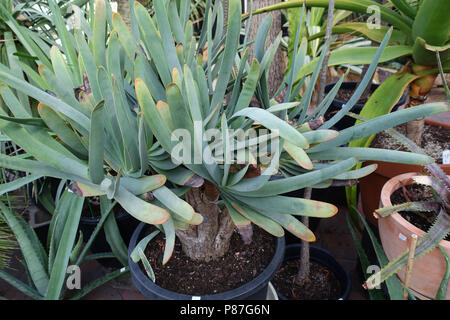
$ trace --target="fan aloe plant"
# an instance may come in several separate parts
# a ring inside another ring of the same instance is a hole
[[[426,254],[438,246],[440,242],[450,233],[450,180],[440,167],[435,162],[424,166],[431,175],[427,176],[418,175],[412,178],[415,183],[429,185],[434,191],[436,198],[432,201],[428,201],[418,202],[414,201],[381,208],[376,210],[376,214],[381,218],[386,217],[398,211],[434,212],[437,216],[433,224],[427,232],[419,241],[413,257],[416,259]],[[377,286],[405,266],[407,262],[407,258],[409,250],[391,261],[381,270],[369,278],[364,285],[367,289],[371,289]],[[416,153],[426,154],[425,152],[412,141],[391,128],[390,130],[386,131],[410,150]]]
[[[194,261],[216,259],[227,251],[231,234],[236,226],[246,243],[251,241],[252,222],[275,236],[284,236],[284,228],[306,241],[314,241],[314,234],[296,219],[295,215],[329,217],[337,212],[337,208],[324,202],[279,196],[284,193],[306,187],[326,187],[335,182],[357,179],[373,171],[375,166],[349,171],[360,160],[379,160],[423,164],[433,162],[430,157],[410,153],[366,148],[338,147],[349,142],[419,117],[448,110],[448,103],[437,103],[401,111],[374,119],[339,133],[328,128],[345,114],[339,113],[325,124],[320,116],[326,110],[337,91],[337,87],[329,93],[316,113],[306,114],[314,88],[309,87],[300,102],[292,101],[300,89],[294,82],[294,73],[288,73],[285,100],[280,104],[267,94],[267,72],[282,35],[265,52],[264,47],[271,16],[267,17],[255,40],[255,59],[248,63],[248,23],[243,43],[240,38],[241,22],[241,5],[239,0],[229,1],[228,20],[224,21],[222,4],[206,2],[207,15],[198,38],[194,36],[192,23],[189,19],[190,1],[153,1],[153,16],[138,2],[133,7],[135,19],[130,30],[118,14],[111,15],[105,0],[96,0],[94,18],[68,31],[57,8],[51,0],[57,32],[61,40],[61,48],[54,46],[48,52],[29,45],[32,54],[40,61],[39,74],[23,68],[31,82],[26,82],[4,65],[0,65],[0,93],[4,102],[0,117],[0,129],[27,152],[20,156],[0,156],[0,165],[40,176],[49,176],[72,181],[70,190],[85,197],[96,196],[116,201],[137,219],[157,226],[165,233],[166,241],[163,263],[168,262],[178,235],[185,251]],[[376,53],[375,60],[352,101],[357,101],[389,39],[390,30]],[[20,92],[28,97],[29,106],[18,99]],[[298,68],[304,63],[294,58],[292,64]],[[173,186],[172,190],[165,186],[166,178]],[[312,76],[317,78],[320,65]]]

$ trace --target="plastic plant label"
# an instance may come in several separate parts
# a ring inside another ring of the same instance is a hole
[[[450,150],[444,150],[443,153],[443,164],[450,164]]]

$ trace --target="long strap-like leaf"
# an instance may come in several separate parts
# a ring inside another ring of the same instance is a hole
[[[70,201],[71,205],[69,209],[71,211],[66,221],[62,237],[60,241],[56,255],[55,261],[53,265],[47,292],[45,298],[48,300],[54,300],[62,298],[61,293],[66,275],[68,265],[70,257],[74,244],[78,228],[79,221],[84,203],[84,198],[71,193],[70,196],[63,200],[66,201]],[[69,194],[69,191],[65,192]]]

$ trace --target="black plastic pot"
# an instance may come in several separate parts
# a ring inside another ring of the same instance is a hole
[[[341,286],[341,296],[337,300],[347,300],[350,294],[351,288],[351,279],[349,273],[343,269],[343,268],[329,252],[325,249],[310,245],[310,260],[314,261],[331,270],[336,277],[339,281]],[[302,244],[292,244],[286,246],[284,258],[283,263],[290,260],[299,259],[300,255],[301,248]],[[288,299],[277,291],[278,296],[280,300],[288,300]]]
[[[338,112],[347,101],[337,100],[339,99],[334,99],[325,115],[326,120],[330,119],[336,112]],[[349,116],[344,116],[341,120],[337,122],[334,126],[339,131],[350,127],[354,125],[355,119]],[[346,89],[355,90],[359,83],[357,82],[343,82],[340,89]],[[397,104],[393,107],[392,111],[397,110],[399,106],[403,105],[406,101],[406,95],[403,94]],[[358,114],[360,113],[364,105],[365,104],[355,104],[351,110],[351,112]],[[328,93],[333,87],[336,83],[332,83],[325,86],[325,93]],[[371,88],[371,92],[374,92],[379,85],[377,84],[372,84]]]
[[[116,214],[116,221],[121,235],[125,243],[129,243],[134,231],[138,225],[140,221],[136,219],[125,211]],[[79,229],[82,231],[85,242],[90,237],[101,218],[92,218],[83,216],[80,218]],[[93,253],[100,253],[111,252],[111,248],[106,239],[106,238],[103,228],[98,233],[90,248]],[[123,266],[116,258],[107,258],[105,259],[100,259],[97,261],[105,267],[112,268],[119,268]]]
[[[331,187],[324,189],[313,189],[312,192],[311,199],[314,200],[326,202],[338,206],[345,206],[346,202],[345,187]],[[309,217],[309,229],[314,233],[316,232],[320,224],[321,218]],[[286,232],[285,235],[286,245],[297,243],[301,243],[301,240],[293,235],[289,232]],[[295,197],[299,198],[303,198],[304,193],[304,189],[298,190],[282,194],[282,196]],[[299,219],[299,217],[295,217]]]
[[[285,247],[285,242],[284,238],[278,238],[274,257],[264,271],[255,278],[246,284],[235,289],[216,294],[199,296],[193,296],[174,292],[163,288],[157,285],[152,281],[148,277],[141,269],[139,264],[133,262],[130,257],[131,253],[134,249],[137,243],[142,237],[143,228],[147,225],[141,222],[133,234],[131,239],[128,251],[128,257],[130,270],[132,279],[136,287],[143,295],[152,300],[265,300],[267,296],[268,283],[282,264]]]
[[[51,225],[47,224],[42,226],[36,227],[34,227],[34,230],[39,240],[44,247],[45,249],[47,242],[49,227]]]

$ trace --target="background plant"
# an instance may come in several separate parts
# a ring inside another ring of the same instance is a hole
[[[394,27],[393,36],[388,47],[393,55],[390,59],[402,56],[408,56],[412,58],[412,63],[405,70],[390,77],[378,88],[374,97],[367,103],[362,115],[369,118],[389,112],[398,100],[408,84],[412,83],[410,94],[412,100],[411,105],[417,105],[423,103],[434,82],[435,77],[439,72],[437,64],[436,51],[440,52],[444,72],[448,72],[448,30],[450,29],[448,1],[432,1],[428,0],[413,4],[405,1],[391,1],[392,7],[386,7],[374,1],[366,0],[355,3],[345,0],[337,0],[335,4],[336,8],[366,14],[369,6],[379,7],[381,19]],[[333,27],[333,33],[346,33],[350,32],[359,34],[375,42],[380,42],[388,27],[382,26],[378,29],[370,29],[366,23],[343,23]],[[299,7],[304,3],[309,7],[328,7],[328,0],[314,0],[312,1],[289,1],[258,10],[255,14],[280,9]],[[410,128],[408,137],[420,144],[421,130]],[[336,61],[340,59],[344,60],[351,58],[350,52],[341,51],[335,53]],[[373,106],[380,96],[384,106]],[[335,63],[332,52],[330,57],[331,65]],[[361,60],[369,61],[364,55],[360,55]],[[307,70],[299,73],[298,78]],[[359,58],[355,58],[354,63],[358,62]],[[324,34],[316,34],[316,38]],[[369,140],[364,138],[365,143]]]
[[[45,248],[39,240],[35,232],[22,217],[18,216],[4,204],[0,202],[1,215],[14,233],[23,256],[23,262],[29,283],[22,282],[5,271],[0,270],[0,278],[30,297],[38,300],[43,299],[51,300],[60,299],[79,299],[94,289],[108,281],[128,272],[128,267],[122,268],[109,273],[93,281],[71,295],[68,294],[66,282],[65,282],[69,265],[79,266],[91,259],[108,258],[112,255],[106,254],[87,255],[90,246],[111,212],[115,204],[103,196],[101,203],[102,218],[87,242],[83,246],[83,236],[81,231],[77,240],[77,229],[85,199],[66,190],[57,201],[57,206],[51,220],[49,231],[49,240]]]

